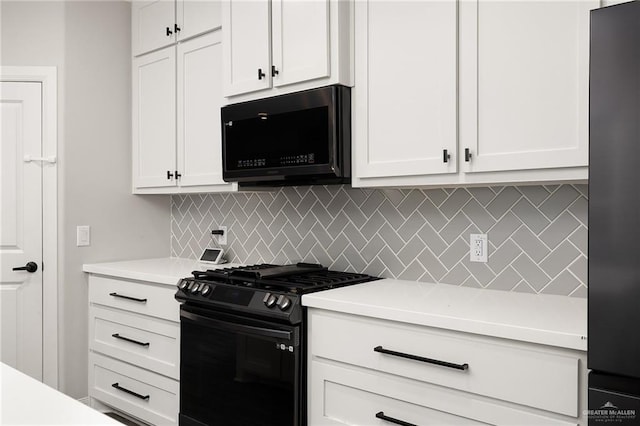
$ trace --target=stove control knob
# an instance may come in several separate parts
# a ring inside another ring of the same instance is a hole
[[[209,285],[205,284],[204,284],[201,289],[200,291],[202,296],[206,296],[211,292],[211,288]]]
[[[291,300],[287,297],[283,295],[280,295],[277,301],[277,305],[280,309],[282,311],[286,311],[291,305]]]
[[[184,291],[187,287],[189,283],[187,280],[181,280],[178,285],[179,289]]]
[[[275,306],[277,301],[277,297],[274,295],[270,293],[267,293],[264,298],[263,301],[266,307],[271,308]]]
[[[200,284],[198,283],[194,283],[190,290],[192,294],[197,294],[200,288]]]

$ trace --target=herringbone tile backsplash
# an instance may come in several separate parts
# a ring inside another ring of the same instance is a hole
[[[205,247],[214,244],[210,231],[221,225],[229,226],[227,252],[229,261],[246,264],[266,262],[273,263],[316,262],[337,270],[355,271],[385,277],[514,291],[587,297],[587,185],[562,185],[557,186],[488,187],[422,190],[418,189],[387,190],[371,189],[356,189],[346,186],[287,187],[271,192],[183,195],[172,196],[172,257],[197,258]],[[487,263],[469,262],[469,237],[470,233],[487,233],[489,242],[489,259]]]

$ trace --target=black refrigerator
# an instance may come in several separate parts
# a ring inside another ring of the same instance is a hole
[[[591,11],[590,67],[590,155],[589,182],[588,341],[589,394],[588,412],[589,425],[616,424],[640,424],[640,1],[634,1]]]

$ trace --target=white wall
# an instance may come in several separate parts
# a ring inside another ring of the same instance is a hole
[[[123,1],[45,1],[41,2],[4,0],[0,3],[1,13],[0,41],[0,64],[18,66],[30,65],[57,66],[58,72],[59,235],[59,385],[61,390],[76,398],[87,396],[87,347],[88,343],[86,278],[81,271],[82,264],[102,261],[169,256],[170,208],[168,196],[131,196],[130,3]],[[75,229],[76,225],[91,225],[91,247],[75,247]]]

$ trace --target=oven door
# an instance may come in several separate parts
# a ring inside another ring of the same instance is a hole
[[[181,426],[201,425],[248,426],[302,426],[303,362],[301,327],[286,325],[218,312],[182,304],[181,309],[180,422]]]

